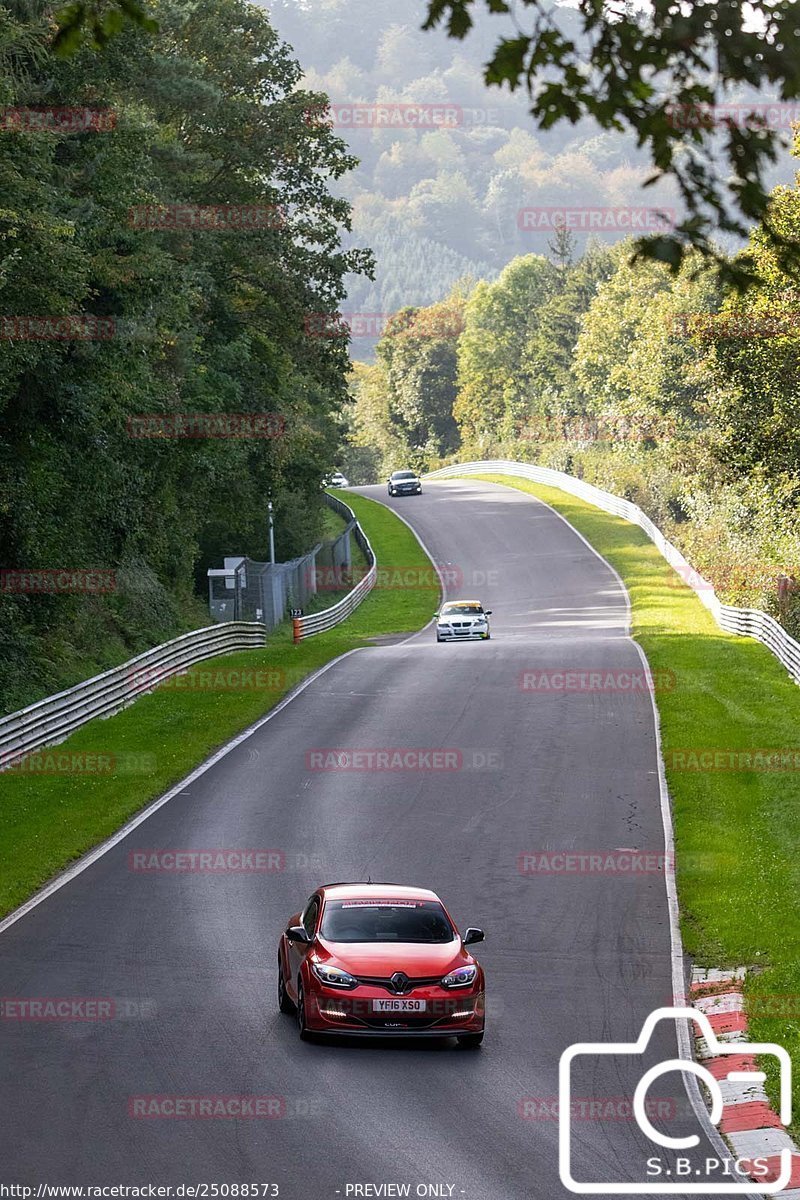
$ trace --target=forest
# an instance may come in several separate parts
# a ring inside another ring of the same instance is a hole
[[[795,279],[781,270],[770,233],[755,227],[746,250],[755,260],[763,282],[744,293],[725,286],[706,261],[690,257],[677,275],[659,263],[631,262],[630,245],[591,243],[580,253],[569,230],[557,230],[545,253],[517,256],[492,280],[460,281],[438,305],[403,308],[389,320],[374,361],[353,363],[348,431],[339,461],[354,482],[378,479],[406,464],[422,470],[459,461],[505,458],[534,462],[575,475],[640,505],[727,602],[769,610],[796,636],[800,633],[800,293]],[[776,188],[771,210],[782,236],[800,238],[800,187]]]
[[[4,572],[0,595],[0,698],[8,711],[189,628],[208,623],[205,571],[225,554],[267,555],[267,502],[274,504],[278,558],[289,558],[313,545],[321,523],[320,487],[338,431],[348,353],[340,341],[307,337],[307,318],[342,305],[345,276],[370,268],[369,255],[340,245],[350,220],[348,201],[332,194],[331,185],[356,162],[334,131],[307,121],[307,112],[322,100],[299,86],[301,69],[263,11],[236,0],[165,0],[157,6],[157,33],[128,25],[99,53],[87,46],[66,57],[54,54],[52,9],[21,0],[4,8],[0,22],[0,196],[0,560]],[[79,573],[64,591],[33,591],[17,574],[42,569]],[[113,585],[99,591],[80,581],[87,572],[113,572]],[[212,428],[198,428],[194,415],[230,417]]]
[[[336,187],[353,205],[353,244],[371,246],[377,263],[374,281],[364,276],[348,278],[348,300],[342,311],[352,325],[352,357],[362,361],[374,358],[375,327],[404,305],[426,305],[443,300],[458,279],[494,279],[513,257],[528,254],[547,255],[548,231],[520,220],[520,213],[534,206],[591,206],[613,211],[644,207],[683,216],[683,204],[672,179],[665,178],[645,188],[653,166],[631,128],[604,130],[590,116],[537,129],[524,88],[488,87],[482,78],[499,32],[479,3],[470,8],[474,27],[464,40],[449,39],[441,28],[421,33],[427,0],[411,0],[401,8],[387,0],[273,0],[268,7],[276,27],[293,47],[304,68],[304,86],[330,96],[332,124],[360,162]],[[792,183],[791,159],[787,151],[766,169],[768,187]],[[579,39],[579,19],[573,8],[559,7],[559,26]],[[754,97],[754,88],[736,82],[728,98],[731,107]],[[723,250],[733,252],[741,243],[726,233],[716,239]],[[396,119],[381,125],[374,113],[381,104]],[[609,246],[627,234],[610,230],[601,239]],[[576,229],[576,249],[584,250],[589,235]],[[788,120],[783,121],[787,147],[791,136]]]

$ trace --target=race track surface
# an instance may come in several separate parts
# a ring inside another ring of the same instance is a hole
[[[431,627],[405,641],[359,650],[330,668],[273,718],[82,873],[0,936],[0,997],[111,997],[114,1016],[102,1021],[1,1021],[0,1182],[79,1184],[277,1183],[288,1200],[335,1200],[357,1184],[439,1185],[441,1195],[480,1200],[555,1200],[568,1194],[558,1179],[557,1069],[561,1051],[575,1041],[635,1040],[649,1011],[672,1001],[668,910],[663,869],[564,870],[563,855],[629,851],[663,856],[655,729],[649,694],[624,691],[625,674],[642,668],[627,629],[626,598],[614,574],[554,512],[527,495],[491,484],[455,481],[428,485],[422,497],[388,500],[384,488],[365,489],[410,520],[451,582],[449,594],[481,599],[493,612],[493,639],[483,644],[436,645]],[[487,941],[477,949],[489,980],[487,1038],[480,1052],[459,1051],[451,1041],[302,1043],[275,1003],[276,947],[281,928],[320,882],[368,878],[435,888],[459,924],[484,927]],[[641,1181],[645,1157],[659,1153],[624,1112],[643,1063],[614,1059],[593,1062],[575,1083],[574,1173],[584,1180]],[[129,869],[129,853],[141,849],[274,848],[285,869],[258,873],[143,873]],[[129,1116],[132,1096],[277,1096],[276,1119],[163,1119]],[[309,770],[309,753],[325,748],[457,750],[457,770]],[[680,1080],[671,1075],[655,1087],[660,1126],[675,1135],[696,1129]],[[557,683],[561,671],[616,673],[621,685],[569,691]],[[646,1061],[675,1056],[675,1037],[664,1029]],[[591,1099],[607,1102],[600,1121],[587,1106]],[[521,686],[525,673],[533,673],[534,691]]]

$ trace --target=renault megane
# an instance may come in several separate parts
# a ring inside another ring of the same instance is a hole
[[[454,1036],[463,1047],[477,1048],[484,1038],[485,988],[483,969],[466,947],[483,940],[484,931],[470,926],[462,937],[437,894],[426,889],[387,884],[339,883],[318,887],[301,913],[293,914],[280,940],[278,955],[278,1001],[281,1012],[295,1014],[301,1039],[315,1033],[357,1036]]]

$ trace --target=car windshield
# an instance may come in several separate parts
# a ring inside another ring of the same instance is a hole
[[[439,901],[409,900],[355,900],[327,901],[319,934],[322,938],[336,942],[366,942],[447,943],[455,938],[455,932]]]
[[[391,479],[396,480],[412,480],[417,478],[414,472],[408,471],[394,472]]]
[[[442,610],[442,615],[478,615],[483,613],[482,605],[465,603],[461,604],[454,603],[445,605]]]

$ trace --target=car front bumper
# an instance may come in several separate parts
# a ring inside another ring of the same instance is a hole
[[[428,1007],[424,1014],[372,1013],[371,1000],[392,998],[385,990],[362,987],[345,995],[335,989],[322,989],[306,995],[306,1024],[314,1032],[370,1037],[459,1036],[483,1032],[485,1022],[485,996],[483,991],[460,995],[440,989],[433,993],[428,989],[417,989],[408,998],[426,1000]],[[346,1015],[334,1016],[332,1010],[342,1011]]]
[[[455,641],[478,640],[485,640],[489,637],[490,633],[488,626],[482,627],[474,627],[462,629],[454,629],[447,627],[441,627],[437,626],[437,636],[444,640]]]

